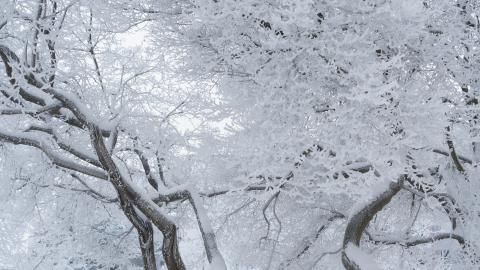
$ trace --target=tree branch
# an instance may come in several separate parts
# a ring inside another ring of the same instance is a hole
[[[68,144],[60,139],[55,131],[51,128],[46,128],[38,126],[33,125],[31,126],[25,130],[26,132],[31,131],[38,131],[46,133],[51,135],[54,140],[61,149],[88,163],[97,167],[102,168],[102,167],[100,163],[96,157],[78,149],[72,145]]]
[[[349,245],[359,246],[362,235],[372,218],[388,204],[393,197],[395,195],[399,192],[406,177],[407,176],[403,175],[399,177],[397,182],[390,183],[387,189],[373,198],[373,200],[368,203],[350,217],[345,230],[343,242],[342,263],[347,270],[361,270],[357,263],[348,257],[346,250]]]
[[[81,173],[101,179],[106,180],[108,179],[107,175],[101,170],[94,168],[87,167],[79,164],[59,155],[52,150],[48,147],[48,143],[41,140],[38,140],[25,134],[16,134],[4,131],[0,131],[0,140],[6,141],[15,144],[26,145],[34,147],[39,149],[44,152],[54,165]]]
[[[92,188],[82,179],[77,175],[73,173],[71,174],[70,174],[73,178],[80,182],[83,186],[89,190],[89,192],[93,194],[100,199],[105,202],[112,203],[118,202],[120,200],[117,198],[109,198]]]
[[[386,237],[379,236],[377,235],[367,234],[370,240],[375,243],[380,244],[392,245],[396,244],[407,247],[410,247],[422,244],[432,243],[439,240],[450,239],[456,240],[462,247],[465,243],[465,239],[461,236],[457,234],[453,233],[437,233],[428,237],[410,237],[403,239],[397,239]]]
[[[459,172],[464,173],[465,171],[462,165],[459,160],[459,158],[456,153],[455,147],[454,147],[452,138],[451,137],[451,130],[450,126],[448,126],[445,128],[446,132],[446,140],[450,153],[450,155],[452,159],[455,166]]]
[[[448,157],[449,156],[451,155],[446,151],[440,149],[434,148],[436,149],[431,150],[435,153],[443,155]],[[471,164],[472,164],[472,160],[466,157],[459,155],[457,155],[458,159],[466,163]]]

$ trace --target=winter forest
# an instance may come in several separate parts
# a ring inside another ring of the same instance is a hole
[[[0,0],[0,270],[271,270],[480,269],[480,0]]]

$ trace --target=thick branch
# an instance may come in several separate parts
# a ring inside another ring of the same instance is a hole
[[[347,270],[360,270],[359,265],[349,258],[346,251],[347,247],[351,244],[358,247],[363,233],[368,225],[372,218],[388,204],[395,194],[399,192],[405,179],[405,175],[401,175],[398,182],[392,182],[385,191],[379,194],[370,202],[363,207],[349,218],[345,232],[343,241],[342,262],[344,266]]]
[[[48,105],[45,106],[37,110],[14,109],[6,109],[0,110],[0,115],[13,115],[24,114],[32,116],[36,116],[42,113],[52,111],[57,111],[61,108],[61,104],[59,102],[55,102],[55,103]]]
[[[202,204],[201,205],[200,199],[200,195],[190,190],[186,189],[180,189],[173,192],[166,194],[160,194],[156,201],[157,203],[164,202],[166,203],[175,201],[184,200],[188,199],[195,213],[204,244],[204,245],[209,263],[216,266],[219,269],[226,269],[225,263],[223,257],[220,252],[217,246],[215,234],[211,226]]]

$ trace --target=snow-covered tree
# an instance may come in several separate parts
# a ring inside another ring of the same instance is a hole
[[[0,231],[21,234],[7,239],[23,239],[24,247],[8,246],[8,253],[36,257],[37,261],[24,266],[66,268],[55,264],[56,252],[66,257],[62,242],[81,243],[99,252],[75,257],[75,261],[87,258],[112,258],[120,255],[105,250],[117,248],[129,231],[124,215],[138,232],[143,268],[203,269],[197,260],[206,260],[212,269],[374,269],[470,269],[478,265],[479,183],[480,138],[478,125],[480,4],[472,0],[261,1],[257,0],[95,1],[5,1],[0,24],[0,56],[2,60],[1,101],[2,179],[12,192],[5,191],[5,201],[13,208],[1,215]],[[28,225],[16,227],[12,220],[37,210],[38,214]],[[100,243],[75,239],[81,234],[106,238]],[[122,253],[135,257],[132,244],[122,247]],[[44,222],[54,223],[53,231],[39,230]],[[161,231],[161,244],[154,240],[154,227]],[[155,245],[161,245],[163,262],[156,256]],[[42,256],[27,250],[42,245]],[[28,239],[47,239],[48,243],[28,243]],[[126,266],[132,260],[125,259],[115,267]]]
[[[195,105],[189,107],[190,99],[196,100],[196,104],[205,105],[208,97],[186,86],[179,86],[169,79],[167,65],[162,54],[147,46],[128,47],[131,42],[121,35],[144,23],[146,19],[128,14],[128,4],[120,2],[75,1],[71,2],[39,0],[20,3],[13,1],[4,1],[5,10],[2,16],[0,55],[3,65],[1,86],[2,100],[0,137],[4,144],[6,154],[4,158],[5,181],[10,178],[23,186],[31,185],[35,188],[46,188],[52,197],[62,194],[57,188],[79,192],[105,203],[116,203],[136,230],[145,269],[157,269],[153,226],[157,227],[162,235],[161,252],[167,269],[186,269],[180,254],[176,221],[167,212],[167,205],[180,200],[189,202],[197,219],[209,263],[221,269],[226,268],[217,247],[215,238],[197,192],[188,180],[167,178],[163,170],[164,165],[178,166],[169,157],[181,158],[180,152],[186,147],[185,139],[171,122],[183,109],[190,113],[202,109]],[[36,202],[39,218],[47,212],[49,223],[59,224],[66,206],[72,203],[81,204],[78,211],[84,215],[86,222],[98,207],[77,198],[53,200],[53,205],[45,202],[46,198],[42,195],[42,202],[30,197],[32,205]],[[102,219],[94,222],[118,222],[119,215],[106,220],[104,211]],[[8,168],[13,156],[21,164]],[[10,155],[12,149],[21,149],[22,155]],[[182,174],[179,168],[176,176],[188,176],[188,169]],[[33,221],[28,224],[37,235],[36,225]],[[44,155],[39,156],[31,148],[39,149]],[[52,255],[44,254],[39,264]],[[12,148],[11,144],[29,147]],[[110,230],[118,224],[104,228]],[[72,225],[67,223],[75,236]],[[49,207],[60,208],[51,211]],[[55,215],[62,215],[56,221]],[[63,270],[65,265],[57,265]]]

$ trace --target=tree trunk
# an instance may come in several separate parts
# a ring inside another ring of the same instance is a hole
[[[163,242],[162,251],[163,256],[168,269],[169,270],[186,270],[185,266],[182,260],[178,249],[177,230],[176,226],[172,226],[172,228],[167,232],[163,234],[164,238]]]
[[[106,147],[100,129],[92,123],[88,123],[88,127],[90,132],[92,143],[102,166],[109,174],[110,181],[114,186],[118,193],[121,201],[133,204],[139,210],[162,232],[164,239],[162,249],[164,260],[167,266],[168,270],[184,270],[186,269],[180,255],[177,238],[176,225],[163,214],[155,203],[132,187],[129,180],[123,179],[119,169],[115,163]],[[135,212],[133,206],[124,208],[122,205],[122,208],[129,219],[136,227],[140,235],[149,230],[143,230],[135,220],[138,216]],[[148,258],[144,256],[144,260],[148,259],[149,263],[154,262],[152,259],[153,253],[153,247],[151,249],[147,246],[144,251],[142,247],[142,255],[148,255]],[[148,241],[149,233],[144,235]],[[153,246],[153,233],[152,231],[152,241],[151,245]],[[145,239],[141,238],[140,244]],[[77,111],[78,116],[83,117]],[[125,200],[121,199],[125,196]],[[132,211],[128,210],[130,207]]]
[[[157,269],[156,264],[155,251],[154,247],[153,234],[153,228],[150,222],[145,222],[144,230],[142,231],[138,230],[139,236],[139,244],[141,249],[144,266],[144,270],[155,270]]]

